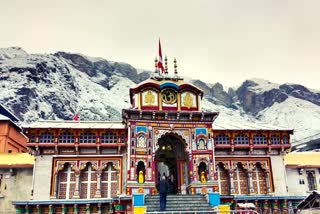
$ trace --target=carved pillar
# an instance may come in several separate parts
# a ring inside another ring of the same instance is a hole
[[[228,170],[229,176],[230,190],[230,194],[235,194],[234,179],[233,180],[234,171],[232,170]]]
[[[270,183],[269,174],[269,170],[266,170],[265,172],[266,182],[266,186],[267,194],[270,194],[271,190]]]
[[[253,174],[252,170],[248,170],[247,172],[248,182],[248,186],[249,194],[255,193],[254,192],[253,183],[252,176],[252,172]]]
[[[54,186],[52,194],[50,198],[53,199],[57,199],[58,182],[58,171],[55,171],[54,174]]]
[[[76,199],[80,198],[79,183],[80,185],[80,176],[81,172],[80,169],[76,169],[75,172],[75,188],[73,196],[74,199]]]
[[[101,179],[102,171],[99,169],[98,169],[96,174],[97,178],[97,187],[95,195],[95,198],[101,198]]]

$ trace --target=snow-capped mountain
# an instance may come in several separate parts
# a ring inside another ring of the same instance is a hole
[[[0,49],[0,103],[17,115],[23,122],[27,123],[41,119],[50,120],[64,119],[69,121],[77,111],[81,120],[121,120],[121,109],[130,107],[129,94],[129,88],[138,83],[150,77],[151,72],[136,69],[129,64],[113,62],[102,58],[94,58],[79,54],[60,52],[53,54],[29,54],[21,48],[14,47]],[[189,80],[195,85],[201,88],[205,95],[202,102],[203,110],[217,111],[221,113],[213,125],[223,127],[229,125],[236,127],[266,127],[266,124],[295,130],[294,139],[300,139],[320,132],[320,92],[312,90],[297,84],[275,84],[265,80],[254,79],[245,81],[239,88],[230,88],[226,92],[221,83],[211,84],[196,80]]]

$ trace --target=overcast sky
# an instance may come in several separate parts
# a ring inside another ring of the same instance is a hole
[[[298,83],[314,89],[320,89],[319,83],[320,75],[320,0],[212,0],[182,1],[163,0],[159,1],[147,0],[130,0],[126,1],[116,0],[9,0],[0,0],[0,47],[19,46],[31,53],[52,53],[58,51],[76,52],[91,56],[101,57],[115,61],[127,62],[137,68],[154,70],[154,59],[157,55],[158,45],[158,38],[161,37],[163,54],[168,56],[169,62],[169,72],[173,71],[173,58],[177,57],[179,73],[193,78],[197,78],[211,83],[220,82],[228,86],[239,86],[244,79],[257,78],[265,79],[278,83]]]

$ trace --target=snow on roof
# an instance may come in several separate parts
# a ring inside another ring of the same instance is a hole
[[[1,114],[0,115],[0,120],[4,121],[5,120],[11,120],[9,118]]]
[[[264,123],[244,123],[244,124],[240,126],[236,124],[232,123],[233,124],[224,122],[222,123],[213,123],[213,130],[277,130],[286,131],[290,130],[291,131],[293,129],[290,129],[273,125]]]
[[[125,129],[125,125],[120,121],[40,121],[24,126],[24,128],[60,128],[79,129]]]

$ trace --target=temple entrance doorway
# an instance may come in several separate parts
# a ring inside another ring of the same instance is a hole
[[[169,194],[174,194],[181,193],[185,187],[188,183],[188,156],[186,149],[186,143],[182,137],[174,133],[167,133],[160,138],[159,137],[155,160],[157,174],[156,179],[156,185],[160,181],[161,177],[165,176],[169,184]]]

